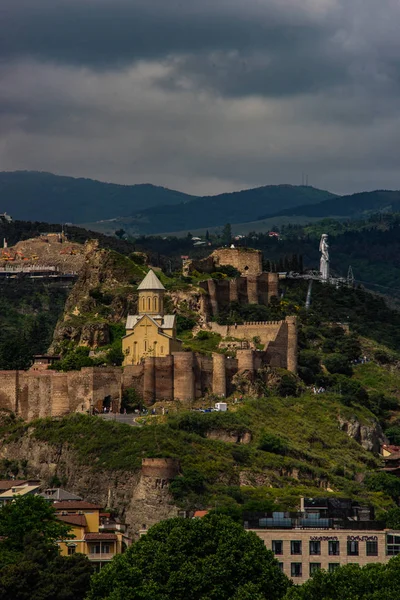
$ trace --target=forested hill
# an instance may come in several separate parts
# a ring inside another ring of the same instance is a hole
[[[333,198],[327,199],[317,204],[312,203],[278,211],[275,216],[301,216],[321,218],[330,217],[342,217],[359,218],[374,212],[383,211],[400,212],[400,191],[376,190],[378,191],[365,192]],[[263,218],[268,215],[264,215]]]
[[[126,220],[124,227],[128,227],[129,231],[150,234],[218,226],[223,225],[228,222],[233,224],[245,221],[252,221],[259,218],[261,214],[271,215],[284,208],[289,209],[305,203],[310,204],[319,203],[329,198],[336,198],[329,192],[308,186],[275,185],[261,187],[242,191],[198,198],[182,205],[158,206],[141,212]]]
[[[122,185],[107,183],[89,179],[60,176],[44,172],[16,171],[18,172],[0,172],[0,212],[7,212],[14,218],[35,221],[46,221],[52,223],[63,223],[67,222],[80,223],[125,216],[142,209],[158,205],[165,205],[186,202],[194,197],[187,194],[148,184],[132,185]]]
[[[39,172],[0,172],[0,213],[5,211],[15,219],[61,223],[95,223],[101,228],[97,222],[121,217],[125,219],[109,224],[112,232],[120,226],[135,233],[155,233],[202,226],[224,225],[228,220],[232,223],[256,219],[263,213],[273,214],[279,210],[322,201],[334,196],[330,193],[306,186],[268,186],[215,196],[199,197],[148,184],[134,185],[117,185],[88,179],[67,177]]]

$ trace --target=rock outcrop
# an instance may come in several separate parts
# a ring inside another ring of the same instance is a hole
[[[95,349],[110,343],[110,324],[117,323],[123,323],[129,312],[136,313],[137,296],[134,284],[143,277],[146,270],[129,259],[110,250],[100,249],[96,240],[85,243],[84,262],[77,280],[66,302],[64,313],[56,327],[50,349],[50,353],[57,353],[65,341]]]
[[[142,469],[137,471],[99,470],[87,465],[82,465],[73,451],[69,448],[68,444],[54,445],[38,441],[28,434],[16,442],[8,443],[3,442],[0,447],[0,459],[5,459],[24,462],[29,458],[26,476],[39,479],[48,485],[53,482],[55,477],[71,492],[80,495],[86,500],[117,512],[121,519],[125,521],[128,527],[128,534],[136,538],[140,530],[146,529],[163,519],[177,516],[178,510],[169,491],[169,482],[173,472],[166,469],[162,472],[148,470],[144,465]]]
[[[374,453],[379,453],[382,445],[386,440],[381,427],[379,423],[375,421],[368,424],[363,424],[355,418],[351,419],[345,419],[338,416],[339,426],[342,431],[346,432],[348,436],[354,439],[361,444],[363,448]]]

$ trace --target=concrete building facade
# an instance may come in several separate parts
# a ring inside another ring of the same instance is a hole
[[[323,569],[331,572],[339,566],[350,564],[358,564],[362,566],[372,563],[387,563],[392,556],[400,552],[400,531],[351,529],[342,530],[330,529],[309,529],[305,530],[293,529],[254,529],[253,531],[262,539],[268,549],[273,551],[284,573],[297,584],[304,583],[316,570]]]
[[[331,572],[341,565],[354,564],[362,566],[373,563],[387,563],[392,556],[400,554],[400,531],[394,531],[384,528],[384,524],[374,520],[374,512],[371,507],[363,506],[349,499],[330,497],[326,498],[301,498],[301,511],[297,513],[274,512],[270,514],[248,513],[245,517],[244,527],[253,531],[261,538],[268,549],[272,550],[283,572],[297,584],[305,583],[319,568]]]

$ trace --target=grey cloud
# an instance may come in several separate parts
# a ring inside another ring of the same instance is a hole
[[[336,5],[324,16],[315,11],[312,1],[305,2],[303,11],[292,0],[282,3],[273,0],[269,2],[210,0],[102,0],[3,0],[0,15],[0,55],[7,60],[31,58],[99,69],[124,68],[128,65],[141,60],[160,60],[177,65],[176,73],[167,84],[177,86],[181,75],[192,76],[194,84],[213,88],[223,93],[236,95],[258,93],[274,94],[310,91],[346,78],[346,57],[339,53],[333,38],[340,21]]]
[[[400,187],[397,149],[400,137],[399,66],[400,44],[397,33],[399,4],[392,0],[239,0],[0,0],[0,152],[0,164],[3,169],[36,169],[126,183],[151,182],[195,193],[215,193],[270,183],[300,183],[303,170],[309,173],[312,184],[342,193],[377,187]]]

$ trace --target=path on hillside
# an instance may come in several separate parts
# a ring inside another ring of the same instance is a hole
[[[130,414],[110,413],[101,413],[97,416],[99,416],[105,420],[110,421],[115,421],[121,423],[127,424],[133,426],[141,426],[133,419],[135,419],[135,415]]]

